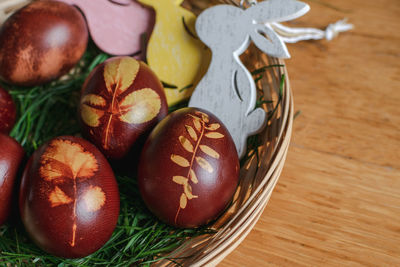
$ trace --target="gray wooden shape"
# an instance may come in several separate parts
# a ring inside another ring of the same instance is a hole
[[[252,76],[238,57],[247,49],[251,40],[262,51],[272,56],[285,58],[289,56],[285,45],[274,31],[264,23],[291,20],[304,14],[309,10],[309,6],[301,2],[293,0],[267,0],[259,3],[245,10],[231,5],[218,5],[210,8],[201,13],[196,22],[196,30],[199,37],[212,50],[212,58],[209,69],[196,88],[189,102],[189,106],[201,108],[213,113],[222,121],[233,137],[239,156],[243,157],[246,151],[246,141],[248,136],[258,133],[264,128],[266,121],[266,112],[260,108],[255,109],[256,101],[256,87]],[[264,33],[268,38],[264,37]]]

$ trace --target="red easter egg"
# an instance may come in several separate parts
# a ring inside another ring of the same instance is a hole
[[[75,137],[64,136],[53,139],[39,148],[31,157],[25,169],[22,179],[20,190],[19,206],[22,220],[28,233],[37,245],[45,251],[57,256],[67,258],[75,258],[84,257],[98,250],[109,240],[116,225],[119,214],[119,192],[113,172],[108,162],[95,146],[85,140]]]
[[[12,138],[0,133],[0,226],[4,223],[9,215],[12,204],[11,202],[12,200],[13,190],[15,182],[19,167],[24,157],[24,151],[20,144]]]
[[[83,134],[87,138],[92,142],[108,157],[112,159],[118,159],[124,157],[138,138],[150,131],[153,127],[167,115],[168,111],[166,99],[162,85],[156,76],[147,65],[130,57],[114,57],[96,67],[89,76],[84,85],[82,90],[80,107],[79,111]]]
[[[23,86],[29,86],[38,85],[55,79],[66,73],[79,61],[86,49],[88,38],[88,33],[85,20],[81,13],[73,6],[57,1],[35,1],[16,12],[3,24],[0,30],[0,76],[5,82]]]
[[[237,152],[233,140],[225,126],[213,115],[203,110],[192,108],[184,108],[170,114],[154,128],[144,146],[139,165],[138,181],[141,194],[148,208],[159,218],[169,224],[179,227],[195,227],[206,224],[217,217],[227,206],[231,200],[238,184],[238,180],[240,167]]]
[[[11,130],[14,125],[16,117],[16,108],[14,103],[9,93],[4,89],[0,87],[0,133],[8,134]]]

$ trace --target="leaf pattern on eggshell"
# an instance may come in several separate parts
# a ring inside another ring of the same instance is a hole
[[[195,141],[199,140],[198,139],[198,138],[196,131],[193,129],[194,128],[188,125],[185,125],[187,131],[191,138]]]
[[[95,94],[89,94],[82,97],[81,102],[81,109],[80,114],[83,122],[87,125],[94,128],[101,126],[100,120],[107,115],[108,117],[104,119],[104,133],[102,139],[102,145],[104,149],[108,149],[110,144],[110,139],[114,132],[113,122],[115,123],[114,117],[123,123],[132,124],[140,124],[148,122],[157,117],[161,109],[161,99],[159,94],[154,90],[150,88],[143,88],[132,92],[120,99],[122,95],[127,91],[134,82],[140,69],[140,63],[132,58],[126,57],[106,62],[104,66],[103,76],[107,91],[105,93],[103,97]]]
[[[202,128],[201,118],[200,120],[200,118],[196,116],[190,115],[193,119],[193,123],[195,127],[195,129],[199,132],[201,132]]]
[[[220,139],[224,137],[224,135],[218,132],[208,132],[210,133],[206,133],[205,135],[207,138],[214,139]]]
[[[68,196],[57,186],[55,186],[54,190],[49,194],[48,199],[52,208],[73,202],[73,200]]]
[[[187,182],[184,186],[184,192],[187,198],[190,200],[194,198],[198,198],[198,196],[192,194],[192,188],[190,184],[188,183]]]
[[[183,157],[178,155],[172,154],[171,156],[171,160],[178,165],[182,167],[189,167],[190,165],[189,161]]]
[[[182,176],[173,176],[173,181],[178,184],[183,185],[187,183],[188,181],[188,179],[186,177]]]
[[[209,161],[205,158],[198,155],[199,150],[203,152],[205,155],[214,159],[219,159],[220,157],[219,153],[209,146],[200,143],[203,141],[203,137],[214,139],[220,139],[224,137],[224,135],[214,131],[219,129],[221,125],[218,123],[209,124],[209,116],[202,112],[197,112],[194,114],[188,114],[188,116],[192,118],[193,125],[184,124],[188,137],[181,135],[178,138],[180,144],[186,152],[190,153],[191,158],[187,160],[184,156],[173,154],[171,154],[171,160],[178,165],[185,168],[189,167],[189,169],[186,176],[173,176],[172,181],[178,185],[182,186],[183,192],[180,197],[179,206],[175,218],[175,223],[177,223],[179,212],[187,207],[188,201],[199,197],[198,195],[193,195],[191,183],[196,184],[200,183],[193,167],[195,163],[202,169],[209,173],[213,173],[214,169]]]
[[[153,89],[149,88],[145,88],[140,90],[135,91],[126,96],[120,105],[120,112],[119,119],[124,122],[132,124],[141,124],[150,121],[155,118],[161,109],[161,98]]]
[[[191,181],[195,184],[199,183],[198,182],[197,176],[195,172],[194,173],[193,169],[190,169],[190,174],[189,174]]]
[[[200,145],[200,148],[203,152],[211,157],[216,158],[214,159],[219,159],[220,156],[218,152],[217,152],[213,149],[210,147],[206,145]]]
[[[214,123],[212,124],[211,124],[207,127],[206,128],[207,130],[214,131],[219,129],[220,128],[220,124],[218,123]]]
[[[105,203],[106,197],[104,192],[100,187],[96,186],[89,186],[89,187],[84,194],[82,198],[85,204],[87,211],[92,212],[94,212],[100,209]]]
[[[183,136],[179,136],[179,140],[184,149],[189,152],[192,153],[194,152],[194,148],[192,144],[187,138]]]
[[[40,177],[49,183],[54,185],[53,189],[48,195],[49,204],[51,208],[72,204],[73,206],[73,212],[72,217],[73,221],[72,230],[72,235],[70,244],[73,248],[76,245],[77,217],[76,213],[78,196],[77,189],[78,180],[84,180],[93,178],[99,169],[98,161],[91,152],[85,150],[84,147],[77,143],[69,140],[56,139],[50,142],[40,158],[40,166],[39,171]],[[92,212],[96,211],[104,205],[106,199],[104,193],[100,187],[88,188],[83,194],[83,200],[86,204],[87,211]],[[74,196],[68,196],[58,185],[64,184],[68,180],[73,180]]]
[[[106,84],[106,87],[109,93],[112,94],[120,95],[126,91],[133,83],[139,71],[140,67],[139,62],[132,58],[126,57],[117,60],[110,61],[105,64],[104,71],[104,80]]]
[[[197,157],[195,158],[200,167],[207,171],[207,172],[212,173],[214,170],[210,163],[208,161],[201,157]]]
[[[40,176],[47,181],[57,180],[58,179],[64,179],[91,178],[98,170],[98,164],[96,159],[93,154],[85,150],[80,144],[72,142],[68,140],[60,140],[58,139],[51,142],[41,158],[41,166],[39,169]]]
[[[185,209],[187,205],[187,196],[183,193],[182,192],[180,199],[180,207],[181,209]]]

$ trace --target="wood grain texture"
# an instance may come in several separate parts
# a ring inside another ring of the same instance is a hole
[[[367,1],[356,0],[352,1],[340,0],[334,2],[325,0],[308,0],[312,10],[306,16],[288,24],[294,27],[323,27],[346,16],[356,29],[330,42],[324,41],[303,42],[288,46],[293,59],[286,61],[295,98],[296,109],[303,113],[294,121],[294,133],[286,165],[272,198],[254,229],[241,245],[222,262],[220,266],[330,266],[346,265],[385,266],[400,266],[400,124],[400,59],[400,4],[397,0]]]

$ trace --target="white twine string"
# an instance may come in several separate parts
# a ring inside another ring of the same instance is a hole
[[[285,43],[294,43],[305,40],[318,40],[325,39],[329,41],[336,37],[340,32],[344,32],[353,29],[353,25],[348,23],[347,24],[347,19],[342,19],[335,23],[329,24],[327,28],[323,30],[312,28],[293,28],[285,26],[279,23],[274,22],[272,23],[268,23],[279,36]]]
[[[336,37],[340,32],[349,31],[355,27],[351,24],[347,23],[347,19],[343,19],[328,25],[325,30],[322,30],[314,28],[294,28],[288,27],[276,22],[266,23],[276,32],[283,42],[288,43],[294,43],[305,40],[318,40],[325,39],[329,41]],[[258,0],[240,0],[240,6],[245,9],[245,3],[249,5],[256,5]]]

